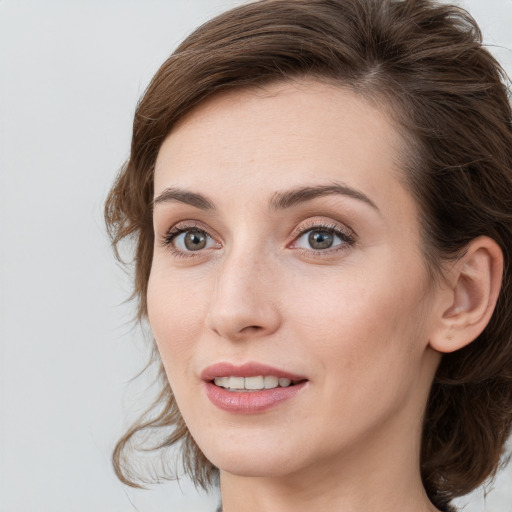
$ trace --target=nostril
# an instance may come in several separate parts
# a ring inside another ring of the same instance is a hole
[[[205,326],[209,331],[213,332],[220,337],[231,340],[237,340],[273,334],[279,327],[280,323],[280,315],[277,307],[265,300],[260,303],[252,303],[249,299],[245,300],[234,300],[229,299],[229,294],[226,294],[221,297],[214,300],[210,306],[205,318]]]

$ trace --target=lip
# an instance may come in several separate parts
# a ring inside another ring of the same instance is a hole
[[[241,365],[236,365],[225,362],[221,362],[205,368],[201,373],[200,377],[204,382],[206,395],[213,404],[220,409],[229,412],[239,414],[254,414],[263,412],[275,407],[281,403],[294,397],[307,386],[308,380],[303,376],[259,363],[252,362]],[[260,376],[275,376],[279,378],[286,378],[298,383],[288,387],[279,387],[267,390],[244,392],[230,391],[215,385],[212,381],[216,377],[228,376],[247,377]]]
[[[308,379],[305,376],[291,373],[265,364],[254,362],[249,362],[241,365],[237,365],[226,362],[221,362],[206,368],[201,372],[200,377],[203,381],[212,381],[215,377],[232,376],[243,377],[266,376],[275,376],[279,378],[287,378],[293,381],[303,381]]]

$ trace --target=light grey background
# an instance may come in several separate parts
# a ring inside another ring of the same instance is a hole
[[[241,2],[237,0],[112,0],[108,1],[50,0],[0,0],[0,447],[0,512],[213,511],[216,497],[198,496],[187,480],[139,492],[125,487],[116,480],[110,466],[110,451],[124,425],[145,407],[147,379],[128,383],[144,364],[148,354],[139,331],[131,329],[132,305],[123,303],[129,292],[129,279],[114,263],[103,227],[102,204],[115,173],[128,155],[131,123],[136,101],[161,62],[187,33],[211,16]],[[512,0],[468,0],[460,3],[471,11],[482,26],[487,42],[512,49]],[[467,512],[512,512],[512,466],[498,477],[495,488],[484,503],[481,490],[468,498]],[[493,50],[512,73],[512,51],[497,48]]]

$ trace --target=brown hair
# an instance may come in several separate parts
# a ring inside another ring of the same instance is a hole
[[[106,220],[114,247],[126,237],[132,237],[136,245],[134,296],[138,301],[138,318],[143,321],[147,315],[146,292],[151,265],[154,237],[152,224],[153,170],[159,148],[178,120],[211,95],[229,89],[247,87],[308,76],[335,83],[391,106],[409,150],[404,170],[410,190],[420,206],[426,260],[434,278],[440,274],[443,260],[459,256],[470,240],[484,234],[492,238],[501,246],[505,261],[503,285],[493,317],[484,332],[466,348],[444,356],[434,381],[425,414],[421,458],[421,475],[427,492],[434,505],[445,509],[452,498],[466,494],[496,472],[512,422],[512,118],[503,70],[482,44],[480,30],[469,14],[460,8],[423,0],[262,0],[233,9],[208,22],[189,36],[160,68],[140,101],[135,115],[130,158],[120,172],[105,205]],[[161,392],[151,409],[120,440],[114,452],[114,466],[120,479],[130,485],[138,485],[127,459],[130,443],[142,433],[164,432],[164,440],[153,449],[158,450],[182,442],[184,468],[200,486],[208,487],[217,472],[193,441],[180,414],[160,363]]]

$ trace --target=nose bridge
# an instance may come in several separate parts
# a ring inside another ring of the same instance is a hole
[[[274,281],[275,275],[275,263],[270,252],[262,244],[244,237],[246,239],[233,244],[217,267],[216,271],[214,291],[211,298],[207,321],[207,326],[221,336],[230,339],[238,339],[249,336],[260,336],[274,332],[278,327],[280,320],[276,297],[277,291]]]

